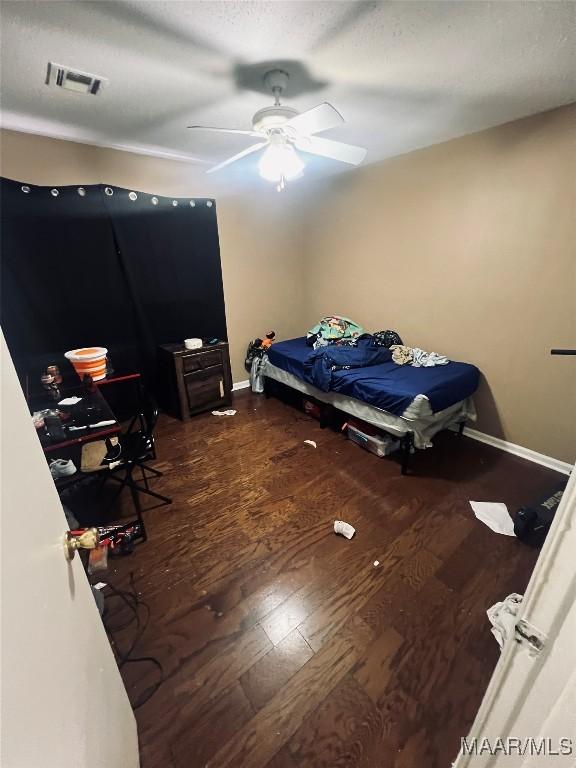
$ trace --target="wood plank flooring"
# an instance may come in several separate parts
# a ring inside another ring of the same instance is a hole
[[[450,432],[437,436],[435,449],[414,456],[414,476],[401,477],[396,461],[374,457],[285,403],[242,392],[235,397],[236,417],[198,416],[186,424],[162,416],[157,432],[158,466],[166,475],[152,486],[174,498],[174,504],[146,512],[149,540],[128,557],[112,561],[108,580],[122,589],[133,579],[138,594],[150,605],[151,619],[137,652],[160,659],[167,679],[153,697],[137,711],[143,768],[447,768],[454,759],[481,700],[499,653],[485,616],[486,607],[512,591],[523,592],[538,554],[514,539],[497,535],[474,518],[467,500],[503,501],[513,510],[535,498],[557,480],[557,474]],[[122,671],[133,699],[155,681],[155,671],[129,664]],[[349,521],[358,532],[350,542],[332,532],[334,519]],[[302,442],[316,439],[317,449]]]

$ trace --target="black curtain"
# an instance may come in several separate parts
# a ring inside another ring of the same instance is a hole
[[[4,179],[0,183],[1,241],[1,321],[8,345],[19,370],[50,362],[67,350],[81,346],[101,345],[107,347],[116,367],[141,370],[153,380],[155,368],[155,352],[157,344],[179,341],[190,336],[227,338],[215,202],[208,199],[172,199],[104,185],[40,187]]]
[[[226,325],[215,201],[208,199],[168,198],[107,187],[104,193],[104,200],[113,228],[117,251],[120,255],[125,277],[136,313],[147,358],[153,355],[158,344],[174,342],[190,337],[226,339]]]

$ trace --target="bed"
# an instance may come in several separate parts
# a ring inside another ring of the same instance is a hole
[[[424,368],[398,365],[391,361],[376,365],[333,372],[330,392],[323,391],[307,381],[305,363],[311,352],[304,336],[274,344],[269,350],[263,366],[264,377],[294,389],[318,401],[380,428],[401,439],[404,455],[401,471],[406,474],[410,452],[415,448],[422,449],[431,447],[433,436],[441,430],[456,426],[462,427],[466,421],[477,419],[472,396],[478,387],[479,371],[474,365],[453,361],[446,365]]]

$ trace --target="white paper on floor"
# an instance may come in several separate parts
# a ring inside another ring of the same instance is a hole
[[[229,409],[222,411],[216,410],[212,411],[212,415],[219,416],[233,416],[235,415],[237,411],[233,409]]]
[[[351,525],[345,522],[337,519],[334,523],[334,532],[342,535],[349,539],[353,537],[355,533],[355,528]]]
[[[498,502],[483,502],[469,501],[476,517],[494,531],[501,534],[511,536],[515,536],[514,529],[514,524],[505,504]]]
[[[315,441],[311,440],[304,440],[303,442],[306,444],[310,445],[315,448],[317,447],[317,445]]]
[[[493,625],[491,631],[502,649],[505,642],[508,637],[513,634],[516,623],[516,618],[523,599],[522,595],[516,593],[512,593],[505,598],[504,601],[496,603],[487,610],[487,615],[491,624]]]

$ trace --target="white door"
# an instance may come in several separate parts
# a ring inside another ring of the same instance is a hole
[[[576,472],[573,472],[527,589],[517,623],[525,635],[541,640],[541,650],[533,649],[534,643],[509,638],[505,646],[464,749],[454,768],[544,768],[573,768],[576,764],[576,558]]]
[[[1,719],[0,765],[4,768],[136,768],[139,764],[136,723],[97,608],[78,556],[70,564],[65,559],[62,543],[67,524],[1,331],[1,376],[1,651],[0,685]]]

